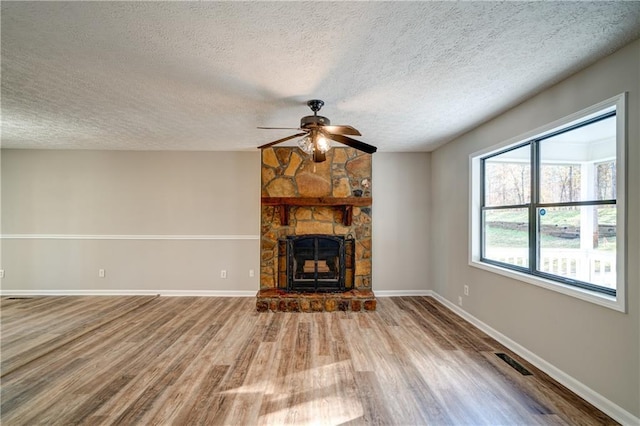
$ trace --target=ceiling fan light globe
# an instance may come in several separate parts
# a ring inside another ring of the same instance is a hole
[[[299,148],[304,152],[309,155],[313,154],[314,145],[312,140],[310,136],[308,135],[299,140],[298,143]]]
[[[319,152],[326,153],[331,147],[331,143],[330,139],[323,137],[325,136],[319,135],[317,138],[316,144],[316,148],[317,148]]]

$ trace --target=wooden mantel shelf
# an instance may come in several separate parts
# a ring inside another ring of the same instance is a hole
[[[373,205],[371,197],[279,197],[262,197],[262,205],[267,206],[279,206],[281,224],[285,226],[289,225],[289,208],[292,206],[332,206],[342,208],[344,213],[343,220],[345,226],[351,226],[353,215],[353,206],[364,207]]]

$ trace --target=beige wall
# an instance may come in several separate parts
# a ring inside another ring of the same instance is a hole
[[[2,234],[37,238],[2,238],[3,290],[42,291],[82,290],[89,291],[252,291],[258,288],[259,249],[258,244],[260,193],[260,152],[158,152],[2,150]],[[98,269],[105,269],[105,278],[98,278]],[[221,269],[227,270],[227,280],[220,277]],[[255,277],[249,277],[249,269],[254,269]],[[68,239],[75,235],[82,239]]]
[[[430,184],[429,170],[431,153],[377,153],[372,157],[373,179],[372,193],[373,197],[373,215],[372,278],[374,291],[424,291],[428,290],[429,250],[429,240],[428,236]]]
[[[636,416],[640,416],[640,249],[640,123],[640,40],[630,45],[491,121],[433,152],[431,158],[432,204],[431,223],[431,285],[436,292],[456,304],[465,284],[470,285],[470,296],[464,298],[464,310]],[[525,133],[626,91],[629,92],[628,103],[628,221],[627,225],[628,261],[628,313],[622,313],[469,266],[468,261],[469,221],[469,154]]]
[[[259,234],[259,218],[257,208],[260,204],[260,152],[166,152],[14,150],[4,150],[2,176],[4,210],[2,220],[3,234],[37,233],[45,234]]]

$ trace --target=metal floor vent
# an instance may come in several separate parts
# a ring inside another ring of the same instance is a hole
[[[504,353],[496,353],[496,355],[516,370],[521,374],[526,376],[531,375],[532,375],[532,373],[519,363],[508,355]]]
[[[7,300],[28,300],[33,299],[30,297],[7,297]]]

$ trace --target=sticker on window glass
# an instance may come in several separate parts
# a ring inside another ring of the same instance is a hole
[[[544,209],[540,209],[539,213],[542,217],[543,216],[546,214],[546,210]]]

